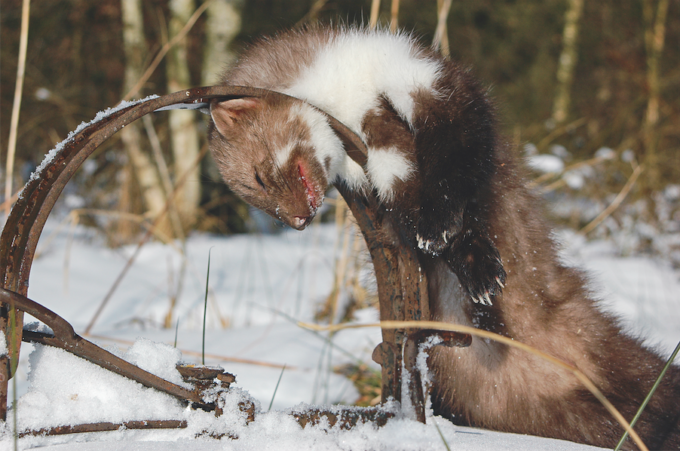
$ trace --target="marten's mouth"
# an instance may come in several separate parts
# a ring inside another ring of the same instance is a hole
[[[307,203],[309,214],[301,216],[293,216],[292,223],[293,227],[299,230],[303,230],[311,221],[315,216],[318,209],[321,205],[323,201],[323,198],[320,194],[320,190],[316,187],[312,181],[307,175],[307,173],[304,163],[299,161],[298,166],[299,179],[305,189]]]

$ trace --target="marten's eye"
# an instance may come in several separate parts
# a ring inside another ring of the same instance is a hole
[[[265,192],[267,191],[267,187],[266,186],[262,180],[257,172],[255,172],[255,178],[257,182],[260,186]]]

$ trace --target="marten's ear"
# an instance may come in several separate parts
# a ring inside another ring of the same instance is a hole
[[[249,97],[243,98],[233,99],[220,102],[212,102],[210,108],[210,114],[217,128],[222,135],[225,135],[232,126],[240,119],[243,114],[256,109],[260,107],[261,103],[260,99]]]

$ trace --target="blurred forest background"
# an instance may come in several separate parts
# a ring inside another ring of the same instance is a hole
[[[16,159],[12,173],[12,194],[21,188],[45,154],[82,122],[125,99],[172,92],[188,87],[216,84],[218,75],[247,44],[261,35],[315,21],[356,24],[376,20],[383,27],[397,24],[430,46],[438,29],[437,43],[443,52],[473,70],[496,98],[503,135],[530,160],[536,178],[531,182],[551,201],[553,218],[583,232],[605,237],[623,230],[628,251],[658,251],[674,254],[680,262],[680,3],[667,0],[479,0],[475,2],[454,0],[296,0],[34,0],[31,6],[22,101],[16,137]],[[112,247],[132,241],[142,226],[161,213],[169,193],[177,192],[170,215],[159,223],[158,239],[182,238],[192,230],[226,233],[244,232],[250,228],[249,209],[222,184],[210,156],[206,154],[206,116],[196,112],[175,111],[148,116],[109,139],[83,166],[61,198],[74,221],[101,228]],[[4,179],[17,72],[23,0],[3,0],[0,12],[1,61],[0,66],[0,145]],[[661,233],[672,238],[655,244],[654,237]]]

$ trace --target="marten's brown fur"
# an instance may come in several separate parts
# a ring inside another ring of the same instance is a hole
[[[615,319],[600,310],[586,287],[587,278],[578,270],[561,264],[537,199],[527,191],[517,159],[509,149],[499,148],[496,157],[496,171],[488,187],[489,196],[485,206],[489,220],[489,234],[493,236],[507,274],[502,299],[490,306],[469,303],[456,278],[440,259],[422,258],[428,277],[433,320],[469,325],[502,334],[532,346],[575,366],[591,379],[628,421],[632,419],[665,363],[658,355],[622,332]],[[429,364],[436,379],[432,398],[435,412],[450,418],[453,422],[497,430],[564,439],[604,447],[614,447],[623,433],[622,428],[595,398],[573,375],[526,352],[474,337],[470,348],[435,348]],[[672,365],[635,428],[650,449],[680,450],[680,369]],[[636,449],[629,438],[624,449]]]
[[[537,199],[528,192],[516,155],[496,138],[493,109],[485,94],[468,72],[424,49],[407,36],[353,29],[317,29],[290,33],[257,43],[225,77],[224,83],[273,89],[298,97],[340,119],[364,139],[370,152],[366,175],[348,159],[324,118],[303,102],[294,100],[240,99],[212,103],[211,149],[226,181],[248,201],[300,230],[313,218],[329,182],[342,183],[355,190],[374,190],[386,211],[392,212],[406,241],[421,248],[421,262],[427,274],[433,319],[478,327],[511,337],[574,365],[588,376],[629,421],[663,367],[662,358],[622,332],[614,319],[599,310],[587,289],[583,274],[560,263]],[[430,360],[434,377],[433,410],[460,424],[564,439],[612,448],[623,430],[574,376],[532,355],[475,337],[470,348],[436,349]],[[672,367],[635,428],[651,449],[680,449],[680,368]]]

